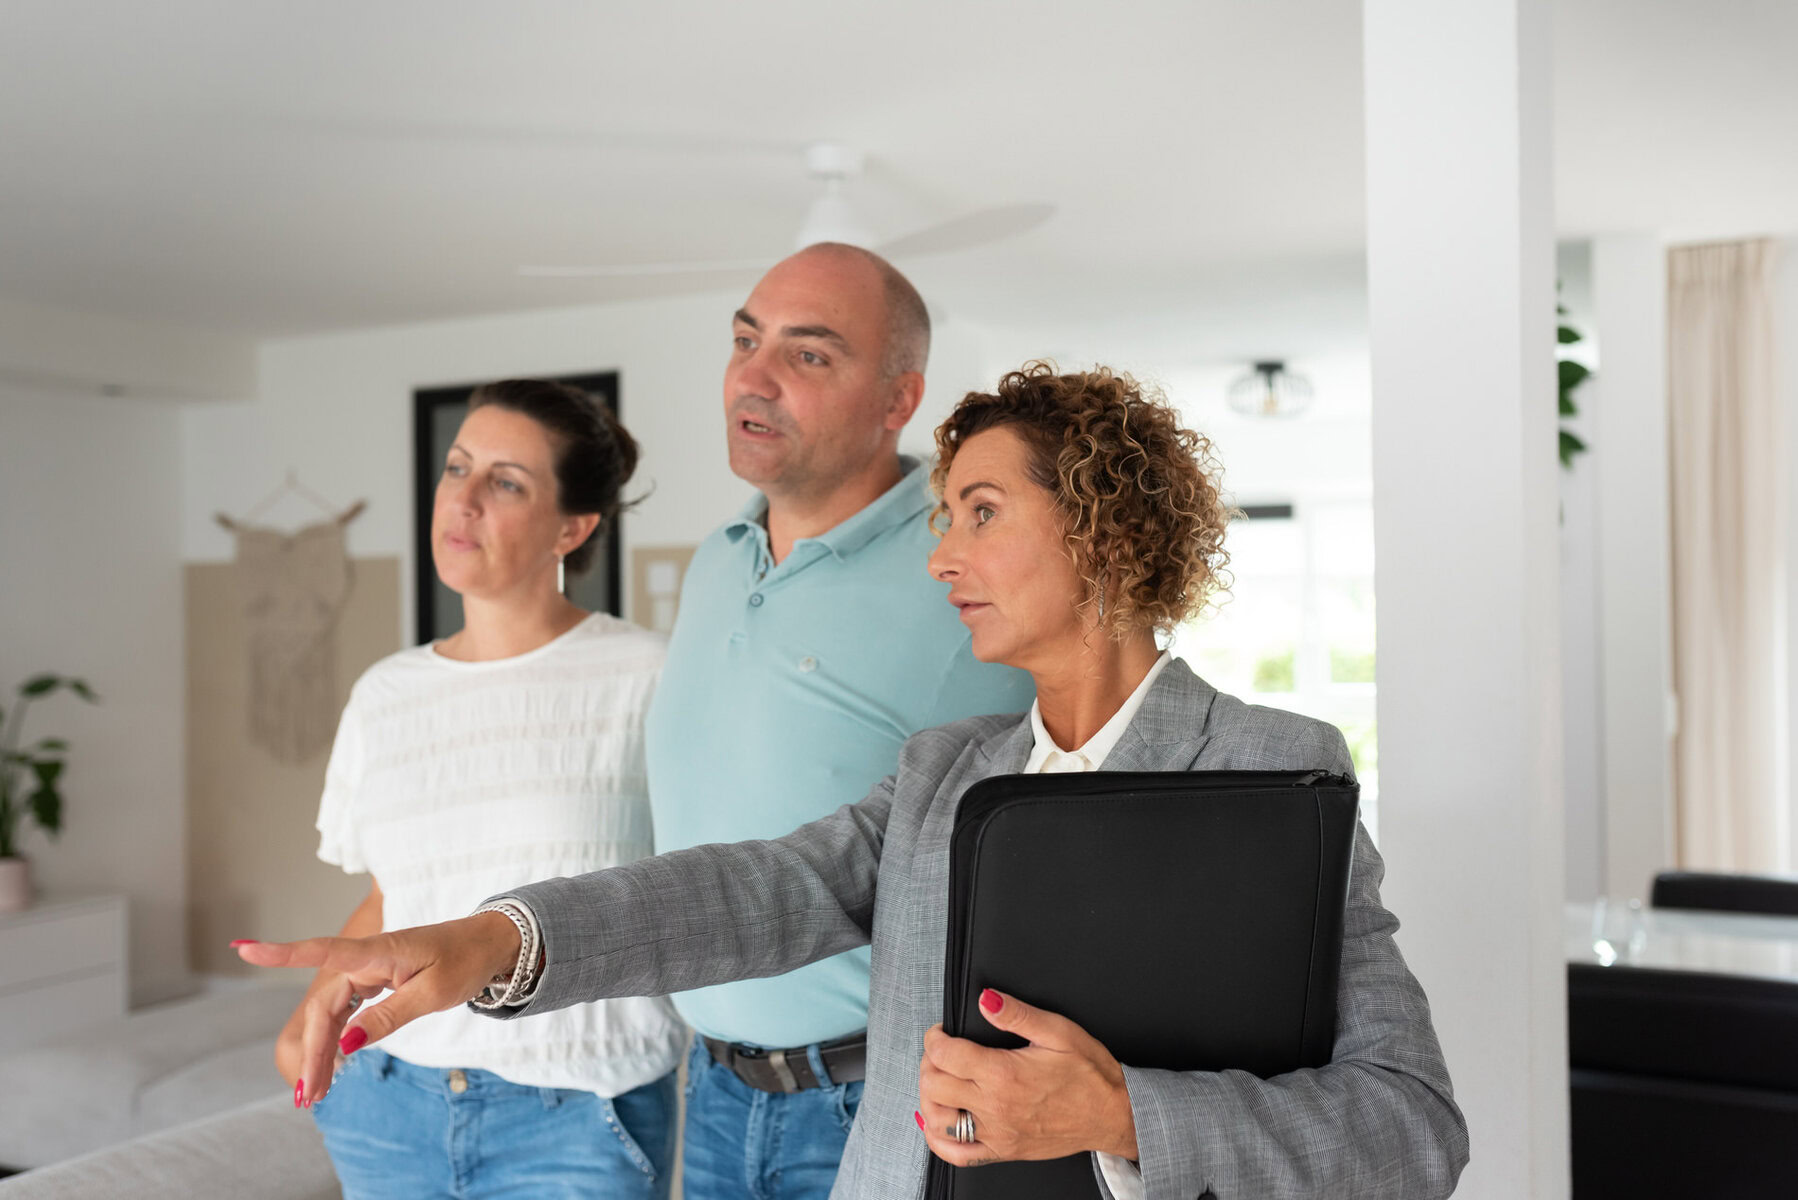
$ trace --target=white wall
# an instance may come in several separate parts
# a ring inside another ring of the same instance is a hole
[[[1788,804],[1786,811],[1787,853],[1783,869],[1798,872],[1798,769],[1794,769],[1792,748],[1798,745],[1798,698],[1792,694],[1798,689],[1798,480],[1798,387],[1798,236],[1783,240],[1775,284],[1775,326],[1776,386],[1783,397],[1788,469],[1785,473],[1787,536],[1786,615],[1786,683],[1788,735],[1784,741]]]
[[[83,391],[92,394],[158,399],[235,398],[248,394],[253,386],[253,346],[250,340],[192,328],[72,311],[0,297],[0,379],[15,387]]]
[[[41,670],[86,677],[104,700],[93,708],[62,695],[32,708],[28,735],[65,735],[72,744],[65,780],[65,830],[57,842],[33,834],[25,843],[41,886],[60,891],[125,892],[131,901],[131,998],[139,1004],[181,992],[186,986],[182,599],[180,565],[182,466],[179,412],[157,402],[29,393],[0,389],[0,561],[5,564],[4,601],[0,603],[0,689],[9,708],[17,681]]]
[[[1372,492],[1371,447],[1372,384],[1365,333],[1289,361],[1288,366],[1313,384],[1313,406],[1300,418],[1274,420],[1240,415],[1229,409],[1226,398],[1229,386],[1249,370],[1250,359],[1191,361],[1174,337],[1158,348],[1140,338],[1110,337],[1102,332],[1082,337],[1058,336],[1055,362],[1064,370],[1083,370],[1101,364],[1127,373],[1162,391],[1189,424],[1210,437],[1223,470],[1225,488],[1237,504],[1289,501],[1298,498],[1367,498]],[[990,389],[1000,375],[1045,352],[1043,341],[1017,329],[985,331],[986,364],[982,386]],[[1300,318],[1273,318],[1247,338],[1252,344],[1275,345],[1310,340],[1311,331]]]
[[[1667,377],[1666,248],[1654,233],[1615,233],[1592,239],[1594,315],[1601,338],[1599,372],[1591,384],[1596,419],[1591,457],[1597,470],[1599,533],[1597,552],[1603,788],[1602,890],[1610,896],[1646,899],[1654,873],[1673,865],[1673,766],[1668,713],[1672,710],[1671,555]]]
[[[694,542],[747,494],[724,467],[720,382],[730,315],[742,297],[715,294],[626,305],[571,308],[273,341],[260,348],[258,397],[248,404],[191,407],[184,416],[185,475],[183,553],[189,561],[229,560],[232,539],[211,520],[214,511],[241,512],[268,494],[291,468],[306,486],[342,505],[363,498],[369,507],[349,528],[349,547],[354,555],[399,555],[403,560],[402,636],[410,641],[412,625],[412,393],[419,387],[480,382],[508,376],[561,374],[619,369],[621,416],[643,446],[643,460],[634,486],[655,493],[622,523],[627,555],[631,543]],[[286,502],[269,515],[274,523],[310,519],[302,504]]]
[[[1563,779],[1566,810],[1565,888],[1569,899],[1591,899],[1602,892],[1603,776],[1598,576],[1598,511],[1594,451],[1577,457],[1573,467],[1559,472],[1562,647]],[[1556,247],[1560,304],[1568,311],[1562,320],[1585,336],[1568,355],[1594,369],[1598,366],[1592,316],[1590,247],[1586,242],[1573,242]],[[1573,393],[1579,416],[1559,422],[1591,447],[1599,441],[1594,435],[1595,380],[1590,379]]]
[[[403,560],[402,636],[409,642],[412,628],[412,392],[420,387],[485,381],[510,376],[620,370],[620,414],[644,451],[633,489],[654,492],[621,523],[626,562],[633,544],[695,543],[745,502],[751,490],[729,473],[725,450],[721,382],[729,344],[729,318],[744,296],[731,292],[613,305],[584,306],[273,341],[260,349],[258,398],[243,404],[191,406],[183,416],[184,476],[182,551],[189,561],[222,561],[234,554],[230,537],[212,521],[215,511],[242,512],[270,493],[290,468],[307,487],[340,504],[365,498],[369,509],[349,527],[349,546],[354,555],[399,555]],[[931,427],[964,391],[980,382],[979,334],[948,321],[936,330],[924,405],[901,440],[907,453],[928,453]],[[301,501],[285,501],[268,515],[275,524],[315,519]]]

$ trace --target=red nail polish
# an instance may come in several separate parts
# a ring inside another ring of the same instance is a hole
[[[914,1110],[914,1118],[920,1130],[924,1131],[926,1127],[920,1112]]]
[[[294,1094],[294,1105],[297,1109],[303,1106],[303,1098],[305,1083],[301,1078],[296,1084]]]
[[[359,1026],[353,1026],[344,1033],[340,1039],[339,1046],[340,1052],[346,1056],[352,1054],[367,1042],[368,1036],[365,1029]]]
[[[230,947],[235,948],[247,945],[259,944],[257,939],[236,939],[230,942]]]
[[[1001,996],[991,988],[982,991],[979,1000],[980,1006],[987,1014],[995,1014],[999,1012],[1003,1004]]]

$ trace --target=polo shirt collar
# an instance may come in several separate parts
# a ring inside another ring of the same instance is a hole
[[[935,502],[928,486],[928,476],[917,457],[900,455],[903,476],[882,495],[858,512],[829,530],[801,542],[819,543],[839,558],[852,554],[881,533],[923,515]],[[766,496],[758,491],[725,528],[726,535],[734,542],[747,535],[766,537],[766,520],[769,504]]]

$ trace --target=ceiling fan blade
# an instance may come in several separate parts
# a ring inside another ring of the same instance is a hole
[[[898,257],[934,254],[973,248],[1020,235],[1038,227],[1050,219],[1057,210],[1056,205],[1047,203],[1020,203],[981,209],[887,241],[875,247],[883,256]]]
[[[677,263],[622,264],[598,266],[560,266],[526,265],[516,268],[520,276],[536,278],[630,278],[712,273],[765,269],[773,263],[769,258],[701,261]]]

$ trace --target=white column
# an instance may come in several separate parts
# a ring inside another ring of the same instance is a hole
[[[1514,1200],[1568,1195],[1565,980],[1559,933],[1563,889],[1550,90],[1551,47],[1548,0],[1366,0],[1364,7],[1370,333],[1372,346],[1382,834],[1390,871],[1385,894],[1405,926],[1399,941],[1429,994],[1460,1104],[1470,1123],[1473,1156],[1458,1197]]]
[[[1609,896],[1646,898],[1653,873],[1672,866],[1672,677],[1668,422],[1666,372],[1666,250],[1657,234],[1637,233],[1599,236],[1592,241],[1593,302],[1599,353],[1598,371],[1583,390],[1594,407],[1591,458],[1597,473],[1599,522],[1598,552],[1604,780],[1604,889]]]
[[[1785,855],[1779,869],[1788,872],[1798,871],[1798,763],[1794,762],[1793,746],[1798,746],[1798,484],[1793,481],[1798,472],[1798,237],[1787,237],[1781,242],[1774,283],[1774,342],[1778,356],[1775,363],[1777,395],[1785,417],[1786,544],[1785,607],[1785,727],[1788,733],[1783,746],[1783,768],[1787,801],[1784,816],[1786,838]]]

